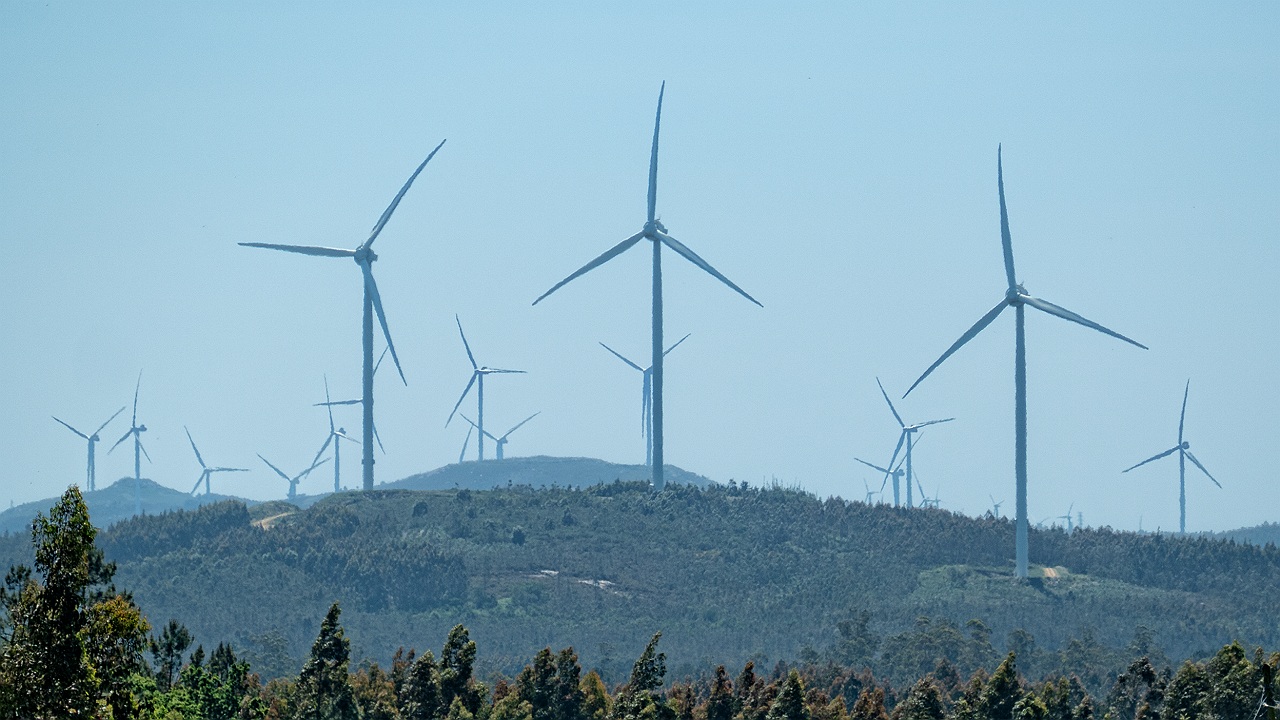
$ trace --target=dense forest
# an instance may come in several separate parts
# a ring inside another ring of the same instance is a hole
[[[575,649],[543,647],[511,674],[477,672],[478,647],[463,624],[450,628],[437,659],[430,649],[398,648],[385,667],[372,659],[354,664],[339,602],[329,605],[299,672],[266,682],[230,643],[219,642],[210,653],[178,619],[153,627],[127,590],[116,585],[117,566],[107,560],[78,489],[72,487],[50,511],[34,520],[31,538],[33,566],[12,566],[0,591],[0,718],[145,718],[155,720],[291,719],[408,720],[974,720],[1193,718],[1238,719],[1275,715],[1273,668],[1280,659],[1230,643],[1203,660],[1181,662],[1175,670],[1141,631],[1126,652],[1133,658],[1112,675],[1100,677],[1096,643],[1074,638],[1043,677],[1026,674],[1020,659],[1037,656],[1033,638],[1023,632],[1010,640],[1019,647],[1001,655],[992,647],[987,626],[973,620],[962,631],[949,623],[920,620],[913,631],[879,642],[868,632],[866,613],[839,624],[840,640],[825,657],[808,650],[805,657],[767,667],[749,660],[734,674],[723,663],[686,677],[670,677],[660,633],[652,635],[622,682],[607,684],[596,669],[586,671]],[[914,678],[896,682],[873,671],[878,652],[880,660],[900,655],[922,664]],[[217,515],[205,513],[208,524],[163,538],[178,544],[217,525]],[[1064,666],[1075,652],[1083,676]],[[977,668],[962,675],[958,662]]]

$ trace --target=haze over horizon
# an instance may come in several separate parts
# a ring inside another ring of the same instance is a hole
[[[185,491],[201,473],[182,428],[187,425],[208,462],[254,470],[213,477],[214,493],[283,499],[288,486],[254,456],[261,453],[291,473],[307,464],[326,436],[323,377],[337,400],[359,396],[360,276],[342,263],[241,248],[238,241],[356,247],[418,162],[447,137],[378,239],[376,276],[408,387],[384,367],[377,380],[378,482],[389,482],[455,461],[468,425],[444,422],[471,370],[453,319],[458,314],[479,362],[528,370],[486,385],[486,428],[500,433],[538,410],[505,452],[643,462],[636,376],[596,343],[640,361],[649,347],[649,254],[636,248],[531,307],[534,297],[642,225],[654,105],[666,80],[657,208],[672,233],[765,305],[761,310],[669,253],[665,265],[666,338],[691,337],[666,361],[666,461],[718,481],[777,481],[855,500],[881,479],[852,457],[887,463],[899,431],[874,382],[879,375],[904,418],[957,418],[923,433],[914,461],[928,495],[940,494],[943,509],[979,515],[994,497],[1013,511],[1013,318],[1001,317],[901,402],[897,397],[1004,292],[996,185],[996,147],[1000,143],[1018,279],[1032,292],[1151,347],[1146,352],[1041,314],[1028,314],[1030,521],[1060,515],[1073,503],[1088,525],[1177,529],[1177,463],[1166,459],[1122,476],[1120,471],[1175,444],[1183,384],[1190,378],[1186,439],[1224,488],[1188,471],[1188,531],[1223,530],[1275,520],[1280,494],[1264,452],[1280,421],[1274,269],[1280,266],[1279,6],[814,6],[802,8],[604,7],[585,3],[550,7],[54,6],[1,6],[0,231],[10,252],[0,273],[1,333],[0,503],[37,501],[84,480],[85,445],[49,415],[89,432],[131,398],[141,368],[139,420],[148,426],[143,476]],[[106,451],[127,429],[129,410],[103,431],[96,461],[100,487],[132,473],[132,448]],[[343,445],[343,484],[359,486],[358,449]],[[298,487],[311,495],[333,486],[326,467]],[[335,408],[336,421],[358,436],[359,411]]]

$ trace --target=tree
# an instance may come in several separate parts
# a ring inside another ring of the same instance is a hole
[[[810,720],[810,716],[804,701],[804,687],[797,670],[791,670],[787,677],[783,682],[780,690],[766,716],[766,720]]]
[[[706,720],[732,720],[734,713],[733,689],[732,684],[723,665],[719,665],[716,669],[709,697],[706,704],[705,711]]]
[[[483,690],[473,679],[473,669],[477,651],[476,644],[470,640],[468,630],[460,624],[452,628],[443,647],[439,664],[439,682],[442,706],[452,710],[452,704],[455,699],[460,700],[463,706],[469,713],[474,714],[479,711],[485,694]]]
[[[340,608],[338,603],[334,602],[326,614],[308,659],[298,678],[295,700],[296,704],[296,717],[300,720],[349,720],[359,717],[353,691],[348,678],[349,656],[349,643],[339,622]]]
[[[1014,708],[1023,695],[1019,682],[1016,666],[1016,655],[1010,653],[992,675],[981,695],[980,706],[982,713],[991,720],[1010,720],[1015,717]]]
[[[929,678],[924,678],[917,682],[909,692],[904,700],[896,707],[892,717],[896,720],[942,720],[945,716],[941,693],[937,685]]]
[[[400,707],[402,716],[407,720],[431,720],[443,714],[446,706],[442,706],[439,674],[432,651],[428,650],[414,661],[405,680],[400,697]]]
[[[850,714],[850,720],[888,720],[889,716],[885,707],[885,697],[884,690],[878,686],[865,687],[858,697]]]
[[[666,670],[665,653],[657,652],[656,648],[662,632],[657,632],[652,638],[638,659],[634,663],[628,683],[620,691],[612,709],[611,717],[615,720],[671,720],[676,714],[654,694],[662,685]]]
[[[170,619],[158,638],[153,636],[149,643],[149,648],[154,660],[157,685],[161,691],[168,691],[182,665],[183,658],[193,639],[187,628],[175,619]]]

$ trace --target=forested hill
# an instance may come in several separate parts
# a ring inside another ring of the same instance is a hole
[[[484,491],[380,490],[331,496],[302,511],[278,502],[251,510],[236,502],[122,522],[99,535],[98,543],[119,566],[116,583],[129,589],[153,624],[178,617],[207,647],[228,639],[265,675],[297,671],[329,603],[339,600],[354,655],[386,661],[398,645],[428,647],[458,622],[468,625],[488,667],[517,668],[544,646],[577,648],[585,666],[624,676],[636,648],[661,629],[675,676],[704,669],[706,663],[768,662],[834,653],[847,662],[867,662],[887,676],[929,673],[936,658],[1017,644],[1024,669],[1072,641],[1060,656],[1067,659],[1131,644],[1140,625],[1139,643],[1157,645],[1172,658],[1208,654],[1233,639],[1275,647],[1280,631],[1271,614],[1280,577],[1280,550],[1217,540],[1119,533],[1108,530],[1032,531],[1030,549],[1038,579],[1021,583],[1012,578],[1013,527],[1011,521],[818,498],[799,491],[738,486],[672,486],[656,496],[638,482],[601,485],[586,490],[513,488]],[[0,542],[1,563],[23,559],[29,539],[15,536]]]

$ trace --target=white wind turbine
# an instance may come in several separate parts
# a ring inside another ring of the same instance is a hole
[[[907,507],[914,507],[912,495],[913,470],[912,459],[913,446],[916,442],[915,435],[918,431],[926,426],[953,421],[954,418],[939,419],[908,425],[901,418],[877,377],[877,384],[882,394],[901,430],[898,442],[890,461],[890,467],[905,444],[906,501]]]
[[[352,258],[361,270],[364,290],[362,328],[363,369],[362,376],[363,434],[363,489],[372,489],[374,483],[373,430],[373,373],[374,369],[373,350],[373,317],[375,312],[392,357],[402,381],[407,384],[390,336],[388,325],[371,267],[378,257],[372,250],[372,246],[402,199],[420,173],[443,145],[443,140],[415,170],[382,214],[367,238],[353,250],[316,246],[305,246],[250,242],[238,244],[243,246],[263,248],[321,257]]]
[[[899,461],[897,466],[892,466],[892,470],[882,467],[856,457],[852,458],[858,462],[880,472],[885,473],[885,478],[878,493],[882,493],[889,478],[893,479],[894,506],[898,506],[900,499],[900,481],[904,473],[902,468],[902,464],[905,459]]]
[[[668,234],[666,229],[656,216],[657,165],[662,99],[666,87],[663,82],[658,101],[649,170],[647,204],[647,219],[641,231],[627,238],[562,280],[534,301],[535,305],[567,283],[605,263],[645,239],[650,240],[652,247],[652,380],[651,433],[652,453],[651,472],[654,491],[661,491],[664,487],[663,420],[663,309],[661,263],[661,247],[666,246],[758,306],[762,305],[686,246]]]
[[[202,472],[191,491],[192,496],[196,494],[202,482],[205,484],[205,495],[211,494],[210,482],[210,478],[213,473],[226,472],[247,472],[249,469],[242,468],[220,467],[210,467],[206,465],[188,429],[184,425],[184,430],[189,440],[194,453],[202,469]]]
[[[646,446],[646,466],[652,465],[652,415],[651,411],[652,393],[652,365],[647,368],[642,368],[636,363],[630,360],[600,341],[601,346],[629,366],[642,373],[642,436],[645,440]],[[691,334],[686,335],[663,352],[664,357],[686,340]]]
[[[993,506],[993,516],[996,518],[1000,518],[1000,508],[1004,501],[996,501],[993,495],[988,495],[991,501]]]
[[[480,432],[494,441],[496,448],[496,458],[499,462],[504,459],[504,448],[508,441],[509,436],[522,426],[540,414],[541,410],[528,417],[510,429],[501,436],[495,437],[487,431],[480,429],[479,425],[464,414],[459,415],[470,424],[472,428]],[[466,441],[464,441],[464,454],[465,452]],[[468,432],[468,441],[470,436],[470,429]]]
[[[299,482],[310,474],[314,469],[330,460],[327,458],[313,463],[307,468],[293,477],[291,477],[281,470],[260,454],[257,456],[283,479],[290,484],[287,497],[291,501],[296,500],[296,489]]]
[[[323,444],[316,454],[312,464],[313,467],[319,464],[320,458],[332,442],[333,446],[334,474],[334,493],[341,492],[340,475],[340,443],[343,439],[360,445],[360,442],[349,436],[343,427],[335,427],[332,411],[333,404],[349,404],[347,400],[339,403],[333,403],[330,398],[326,375],[324,379],[326,402],[316,404],[325,406],[328,413],[329,432]]]
[[[87,435],[83,433],[64,421],[52,415],[53,419],[64,426],[83,439],[87,441],[88,445],[87,468],[87,479],[86,490],[92,493],[96,488],[95,459],[95,444],[101,440],[99,433],[128,406],[123,406],[91,434]]]
[[[480,433],[478,437],[478,460],[484,460],[484,439],[487,434],[484,430],[484,379],[487,374],[525,374],[525,371],[494,368],[478,365],[469,347],[459,319],[455,316],[462,341],[470,362],[473,367],[473,372],[469,381],[450,414],[446,422],[446,428],[473,385],[478,384],[478,391],[477,407],[478,416],[476,426]]]
[[[125,433],[109,450],[108,455],[118,446],[131,436],[134,440],[135,454],[135,514],[141,514],[140,485],[140,457],[144,456],[151,462],[149,455],[141,443],[140,435],[148,429],[145,425],[137,425],[137,409],[140,387],[141,371],[140,371],[135,389],[135,396],[133,404],[133,411],[130,430]]]
[[[1185,533],[1186,503],[1185,478],[1185,463],[1188,459],[1198,468],[1216,485],[1221,488],[1220,484],[1208,471],[1204,466],[1189,450],[1190,444],[1184,440],[1185,415],[1189,388],[1189,379],[1184,390],[1184,398],[1179,422],[1178,437],[1178,444],[1167,450],[1124,470],[1125,473],[1136,468],[1174,453],[1179,452],[1179,479],[1180,533]]]
[[[1016,492],[1015,568],[1017,577],[1026,578],[1028,574],[1027,464],[1025,310],[1027,306],[1103,333],[1144,349],[1143,345],[1060,306],[1029,295],[1023,286],[1017,282],[1014,269],[1012,244],[1004,193],[1001,152],[998,147],[998,188],[1002,244],[1007,283],[1005,296],[954,343],[917,379],[904,395],[908,394],[936,369],[944,361],[989,325],[1010,305],[1015,309],[1015,458]]]

